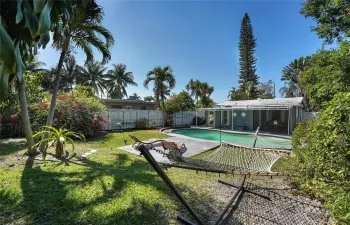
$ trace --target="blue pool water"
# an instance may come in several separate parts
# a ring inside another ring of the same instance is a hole
[[[190,137],[203,139],[207,140],[220,141],[220,131],[213,130],[197,129],[177,129],[172,131],[172,133],[184,135]],[[291,149],[291,140],[283,138],[271,136],[263,136],[259,135],[256,145],[258,147],[275,147],[286,148]],[[252,146],[254,141],[254,135],[252,134],[233,133],[221,132],[221,140],[227,142],[243,145]]]

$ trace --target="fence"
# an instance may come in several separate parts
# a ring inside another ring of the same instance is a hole
[[[114,130],[131,129],[136,128],[137,121],[143,121],[147,122],[148,127],[163,127],[163,116],[162,111],[154,110],[139,110],[129,109],[131,110],[123,109],[112,109],[108,112],[103,114],[98,114],[104,118],[108,122],[103,125],[102,130]],[[184,111],[176,113],[171,117],[173,121],[173,126],[197,125],[195,123],[196,112]],[[197,112],[197,117],[204,117],[204,112]]]

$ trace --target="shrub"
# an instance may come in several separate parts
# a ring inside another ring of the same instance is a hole
[[[195,125],[196,125],[196,118],[197,118],[197,125],[204,125],[205,123],[205,117],[198,117],[199,116],[195,117],[194,117],[192,121],[192,124]]]
[[[100,116],[95,115],[107,110],[105,107],[93,93],[92,88],[78,85],[72,93],[59,93],[52,126],[58,128],[63,126],[71,131],[81,133],[87,137],[93,136],[101,130],[103,123],[108,122]],[[45,96],[39,101],[29,104],[28,108],[29,108],[30,119],[33,132],[38,132],[46,123],[49,108],[50,108],[48,99],[51,99],[51,96]],[[19,112],[18,112],[17,108],[6,111],[8,112],[4,113],[2,124],[12,129],[16,129],[13,136],[23,136],[23,130]],[[15,119],[11,119],[11,115],[18,115]],[[15,128],[11,128],[15,126],[7,126],[10,124],[16,124]]]
[[[339,93],[329,102],[325,104],[326,108],[321,113],[319,119],[313,120],[306,123],[300,123],[293,133],[293,149],[297,157],[299,164],[293,180],[308,193],[327,202],[328,207],[332,209],[333,214],[340,224],[350,224],[350,134],[350,93]]]
[[[153,128],[155,126],[154,122],[153,122],[146,120],[137,120],[136,123],[136,129],[141,129],[139,130]]]

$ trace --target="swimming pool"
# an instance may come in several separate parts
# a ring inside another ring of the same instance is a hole
[[[220,141],[220,131],[213,130],[199,129],[177,129],[172,131],[172,133],[179,134],[190,137],[203,139],[207,140]],[[291,140],[283,138],[271,136],[265,136],[259,135],[257,140],[256,147],[275,147],[286,148],[291,149]],[[231,133],[225,132],[221,132],[221,140],[227,142],[243,145],[252,146],[254,141],[254,134]]]

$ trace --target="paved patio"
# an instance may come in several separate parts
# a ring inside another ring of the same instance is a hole
[[[163,140],[165,140],[170,142],[183,143],[186,145],[187,151],[182,155],[185,157],[190,157],[206,151],[213,148],[217,147],[221,144],[217,141],[210,141],[192,138],[180,135],[173,135],[173,137],[170,137]],[[164,158],[162,154],[154,150],[151,150],[150,152],[157,162],[169,162],[168,158],[165,157]],[[118,148],[120,149],[129,152],[133,154],[140,155],[140,152],[130,145],[125,146]],[[160,142],[156,144],[153,146],[157,149],[163,150],[163,149]],[[146,141],[144,142],[150,142],[155,140],[157,139],[150,139]],[[168,134],[166,135],[170,135],[172,134]]]

